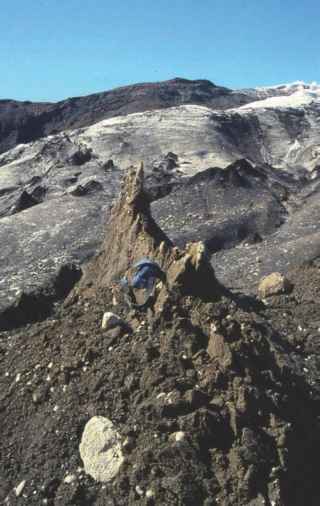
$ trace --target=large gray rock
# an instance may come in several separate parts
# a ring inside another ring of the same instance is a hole
[[[97,482],[109,482],[117,475],[124,460],[121,448],[121,438],[110,420],[101,416],[95,416],[89,420],[85,427],[79,448],[81,458],[83,460],[85,472],[94,478]]]

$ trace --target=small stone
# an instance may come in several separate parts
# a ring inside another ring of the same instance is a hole
[[[130,451],[133,447],[134,443],[134,439],[132,437],[128,436],[123,442],[122,444],[122,448],[127,451]]]
[[[21,374],[19,372],[16,376],[16,377],[15,381],[18,382],[19,382],[21,378]]]
[[[124,323],[122,319],[118,316],[115,314],[111,312],[105,312],[102,319],[102,323],[101,325],[102,329],[110,329],[118,326],[122,326]]]
[[[146,492],[146,498],[153,498],[155,495],[154,491],[152,489],[148,489]]]
[[[259,284],[258,290],[258,294],[261,299],[271,296],[289,292],[292,287],[291,282],[284,276],[280,272],[275,272],[271,274],[262,278]]]
[[[69,484],[73,483],[76,479],[76,476],[72,474],[68,474],[70,475],[66,475],[64,479],[64,483]]]
[[[14,489],[16,496],[19,497],[22,493],[25,487],[26,483],[26,481],[24,480],[20,482],[20,484],[16,487]]]
[[[51,369],[53,367],[53,363],[51,362],[50,362],[47,367],[49,368],[47,369]]]
[[[229,346],[224,337],[220,334],[215,332],[212,326],[210,333],[208,344],[207,351],[210,357],[214,359],[218,359],[222,365],[226,367],[231,365],[232,361],[232,354]]]
[[[143,490],[138,484],[135,488],[136,492],[139,496],[143,496],[144,495],[144,491]]]
[[[184,440],[186,436],[185,432],[181,431],[180,431],[173,433],[169,436],[169,440],[176,442],[180,442]]]

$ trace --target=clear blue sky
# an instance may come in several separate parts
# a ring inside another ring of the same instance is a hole
[[[320,82],[320,51],[319,34],[320,0],[81,0],[2,0],[0,19],[0,98],[39,100],[57,100],[68,97],[87,94],[137,82],[162,80],[177,77],[210,79],[215,83],[235,88],[274,84],[299,80]]]

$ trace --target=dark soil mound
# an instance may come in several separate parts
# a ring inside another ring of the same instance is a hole
[[[0,498],[4,504],[93,505],[124,506],[138,504],[175,505],[280,505],[287,506],[318,505],[320,500],[316,466],[320,449],[319,408],[316,392],[299,372],[291,355],[293,345],[281,325],[282,300],[292,312],[303,311],[304,304],[314,304],[318,294],[315,281],[311,300],[300,290],[307,277],[299,272],[295,276],[296,287],[290,295],[271,299],[267,308],[256,300],[232,295],[218,283],[201,242],[189,244],[184,252],[174,248],[152,219],[144,197],[142,171],[130,173],[118,202],[112,212],[106,241],[100,254],[88,268],[79,284],[51,319],[2,334],[0,351],[1,397],[1,467]],[[79,453],[79,445],[85,424],[96,414],[111,419],[120,435],[125,460],[113,482],[97,483],[85,473]],[[167,275],[166,282],[158,285],[154,306],[145,313],[129,309],[115,283],[141,255],[155,258]],[[126,322],[126,326],[105,330],[101,328],[102,314],[112,310]],[[25,481],[24,487],[13,489]]]

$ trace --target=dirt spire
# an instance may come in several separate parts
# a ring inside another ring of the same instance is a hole
[[[108,287],[112,282],[120,279],[134,263],[144,257],[149,257],[157,262],[167,275],[168,287],[177,287],[184,293],[209,296],[217,293],[217,288],[221,288],[216,280],[213,269],[207,256],[205,245],[201,242],[187,244],[185,251],[176,248],[152,218],[149,200],[144,190],[144,175],[143,162],[138,170],[132,167],[128,171],[122,183],[119,198],[112,208],[111,215],[106,228],[106,237],[100,253],[88,268],[80,286],[103,287]]]

